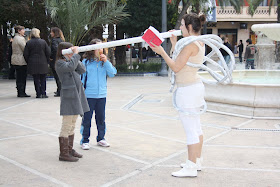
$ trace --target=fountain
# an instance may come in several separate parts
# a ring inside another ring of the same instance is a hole
[[[252,30],[258,33],[258,41],[257,45],[259,48],[258,61],[256,64],[258,69],[254,70],[235,70],[232,75],[233,79],[233,83],[226,85],[217,85],[205,84],[206,92],[205,98],[208,105],[208,111],[213,112],[242,117],[261,119],[280,119],[280,70],[270,70],[279,68],[279,63],[275,63],[275,55],[274,53],[275,45],[271,39],[278,41],[280,41],[280,24],[258,24],[252,26]],[[211,80],[211,76],[206,72],[200,72],[200,76]]]
[[[257,34],[257,41],[256,46],[258,50],[257,54],[255,56],[255,64],[257,69],[280,69],[280,62],[276,62],[275,48],[276,46],[273,40],[279,41],[280,35],[276,29],[280,30],[280,24],[257,24],[252,26],[252,30]]]

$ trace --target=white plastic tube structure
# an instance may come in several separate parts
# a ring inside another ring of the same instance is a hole
[[[79,47],[78,50],[80,52],[90,51],[103,48],[108,48],[112,47],[125,45],[135,43],[145,42],[140,35],[139,37],[137,37],[125,39],[113,41],[99,44],[96,44]],[[163,38],[169,38],[173,35],[178,36],[182,35],[181,30],[175,30],[177,31],[169,32],[160,33],[160,36]],[[73,53],[71,49],[64,49],[66,50],[62,50],[62,54],[69,54]]]
[[[232,83],[232,73],[235,66],[235,59],[234,55],[230,49],[224,45],[222,39],[215,35],[204,35],[200,36],[192,36],[180,39],[176,44],[172,59],[175,60],[184,47],[196,41],[200,41],[212,48],[212,51],[208,55],[204,57],[204,61],[206,61],[210,63],[216,67],[220,70],[220,72],[216,72],[206,66],[202,64],[194,64],[187,61],[186,65],[197,68],[200,68],[209,72],[209,74],[215,79],[212,80],[201,78],[204,83],[211,84],[228,84]],[[207,105],[205,102],[204,104],[199,112],[188,112],[181,108],[179,108],[176,102],[176,90],[173,94],[173,105],[175,109],[182,113],[186,115],[199,115],[203,113],[207,110]],[[226,51],[230,57],[230,60],[228,64],[225,61],[220,51],[222,49]],[[175,73],[171,71],[171,87],[170,92],[172,92],[175,85]],[[212,60],[211,57],[215,54],[219,57],[220,64]]]
[[[272,23],[270,24],[255,24],[250,28],[255,32],[257,32],[258,31],[263,33],[269,38],[273,40],[280,41],[280,23]]]

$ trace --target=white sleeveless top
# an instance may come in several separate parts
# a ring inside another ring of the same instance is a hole
[[[177,73],[176,74],[176,83],[178,87],[182,87],[190,85],[201,81],[199,76],[197,72],[199,69],[200,68],[196,68],[186,65]],[[195,41],[194,44],[198,46],[199,50],[199,51],[196,56],[191,56],[188,61],[189,62],[195,64],[202,64],[205,53],[205,45],[201,46],[201,44],[197,41]]]

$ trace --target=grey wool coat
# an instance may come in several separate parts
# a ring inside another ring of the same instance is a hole
[[[61,82],[61,92],[60,101],[61,99],[60,108],[60,115],[79,115],[83,116],[85,112],[87,112],[90,110],[88,104],[84,91],[84,88],[81,82],[80,75],[86,72],[85,66],[80,62],[80,58],[81,58],[79,54],[74,54],[70,60],[68,60],[60,59],[56,61],[55,68]]]

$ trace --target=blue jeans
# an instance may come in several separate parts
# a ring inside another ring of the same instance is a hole
[[[251,69],[255,69],[254,66],[254,60],[250,60],[252,59],[248,60],[247,58],[246,62],[245,69],[249,69],[251,66]]]
[[[225,57],[224,55],[224,59],[228,67],[230,60],[230,55],[226,55]]]
[[[93,111],[95,111],[95,121],[97,126],[98,134],[96,138],[97,140],[97,142],[104,139],[105,134],[106,130],[105,117],[105,112],[106,98],[87,98],[88,103],[90,108],[90,111],[89,111],[84,114],[80,131],[82,138],[80,143],[88,143],[89,141],[91,125],[92,115],[93,115]]]

